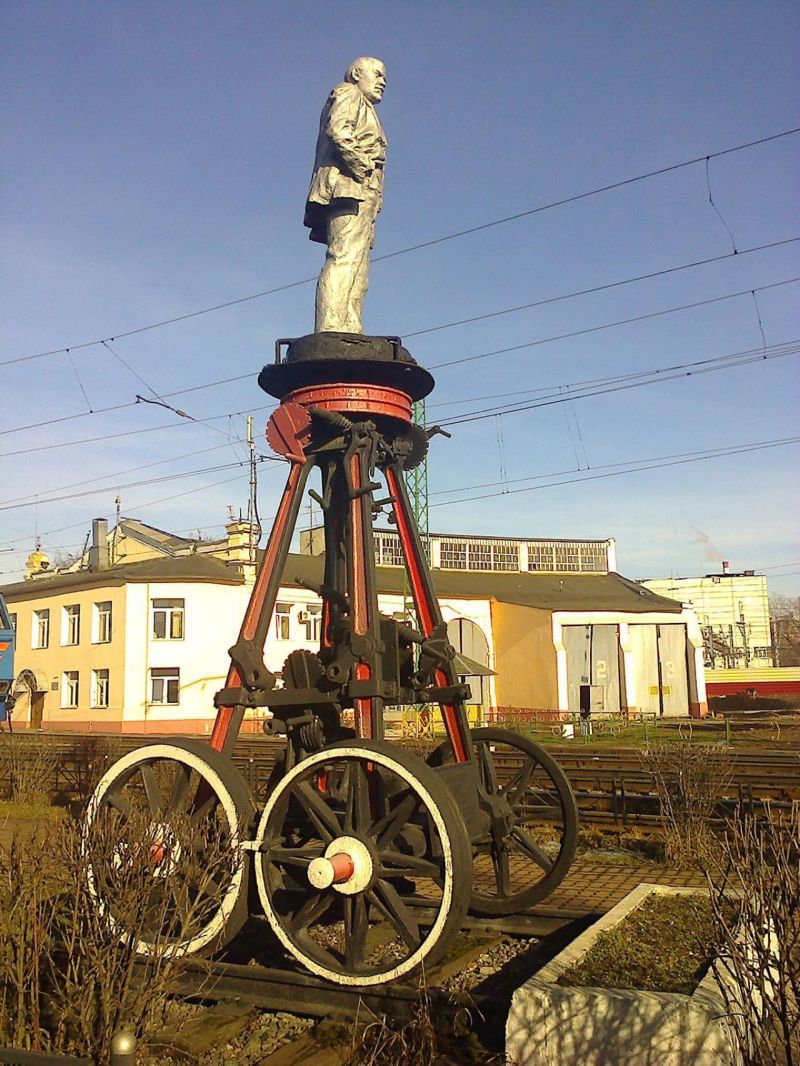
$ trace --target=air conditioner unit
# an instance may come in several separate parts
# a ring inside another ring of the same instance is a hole
[[[311,616],[309,610],[301,610],[298,614],[298,618],[299,622],[304,623],[310,621]]]

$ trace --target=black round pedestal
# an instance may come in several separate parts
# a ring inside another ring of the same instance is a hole
[[[397,337],[373,337],[347,333],[315,333],[290,340],[281,340],[276,343],[276,363],[264,366],[257,381],[265,392],[280,399],[299,388],[312,385],[359,383],[400,389],[414,401],[420,400],[431,392],[435,384],[432,375],[417,363]]]

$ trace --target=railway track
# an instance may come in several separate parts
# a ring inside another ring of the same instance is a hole
[[[183,971],[175,991],[181,996],[213,1002],[236,1002],[267,1010],[279,1010],[315,1018],[349,1019],[365,1009],[401,1020],[410,1016],[420,997],[420,982],[395,982],[379,988],[360,988],[326,982],[294,967],[281,965],[267,966],[254,961],[253,955],[269,958],[276,955],[274,942],[265,940],[252,927],[241,936],[247,944],[247,962],[229,961],[240,954],[236,941],[229,947],[224,960],[191,962]],[[540,907],[531,913],[500,918],[466,918],[454,950],[425,974],[425,990],[433,1008],[453,1008],[463,1005],[483,1011],[507,1002],[508,996],[502,982],[493,981],[491,989],[474,988],[463,995],[441,983],[460,973],[483,953],[503,941],[522,938],[526,940],[571,935],[584,925],[590,916],[584,911]],[[426,908],[421,904],[417,910],[421,925],[425,924]]]
[[[574,790],[583,823],[601,828],[634,825],[656,828],[662,823],[652,775],[644,767],[637,749],[587,748],[548,748],[562,766]],[[103,769],[121,755],[152,741],[154,737],[138,736],[110,737],[97,734],[41,734],[34,736],[21,733],[13,738],[25,746],[40,746],[50,750],[52,767],[49,784],[52,795],[75,799],[84,798]],[[730,809],[739,802],[755,807],[768,803],[778,810],[800,799],[800,754],[792,751],[728,750],[731,774],[722,806]],[[259,736],[239,737],[232,758],[256,798],[264,798],[273,769],[284,748],[279,740]],[[516,765],[512,757],[500,763],[501,774],[513,774]],[[8,793],[10,781],[0,779],[0,789]]]

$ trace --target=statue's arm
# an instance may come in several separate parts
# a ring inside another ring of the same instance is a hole
[[[342,84],[333,91],[330,108],[324,128],[325,132],[335,145],[345,165],[357,181],[364,182],[373,167],[372,159],[358,139],[357,132],[359,121],[359,111],[363,105],[360,90],[354,85]]]

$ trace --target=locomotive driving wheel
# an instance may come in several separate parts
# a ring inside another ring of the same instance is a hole
[[[574,794],[562,769],[544,749],[516,733],[496,728],[481,728],[470,731],[480,777],[481,803],[490,813],[490,830],[473,843],[473,886],[470,911],[485,915],[505,915],[523,911],[547,897],[563,880],[574,858],[577,845],[578,815]],[[446,741],[432,753],[429,761],[433,766],[453,763],[450,741]]]
[[[261,902],[272,929],[289,953],[314,974],[336,983],[367,987],[404,977],[439,957],[458,931],[470,900],[471,852],[464,822],[452,797],[436,773],[414,754],[378,740],[347,740],[332,745],[303,759],[276,785],[263,812],[256,837],[256,879]]]
[[[83,845],[89,889],[112,930],[141,955],[167,957],[174,954],[208,953],[231,940],[246,920],[249,854],[240,846],[254,813],[247,786],[231,762],[202,740],[184,739],[144,746],[118,759],[102,777],[89,801],[83,825]]]

